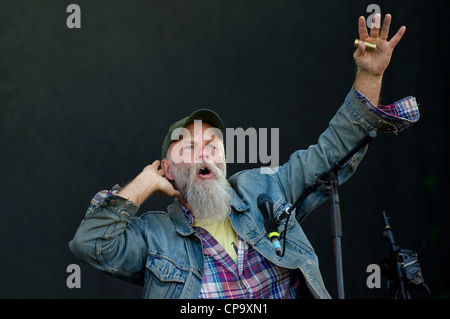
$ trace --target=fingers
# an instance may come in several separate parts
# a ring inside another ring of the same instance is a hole
[[[381,16],[378,12],[373,18],[370,30],[370,38],[380,38],[385,41],[388,37],[392,18],[391,14],[386,14],[381,29],[379,28],[381,19]],[[369,36],[367,31],[365,17],[361,16],[358,21],[358,29],[359,35],[361,40],[366,40]],[[406,26],[402,26],[397,32],[391,39],[388,43],[389,43],[393,49],[399,42],[403,36],[406,30]],[[360,44],[355,52],[355,56],[362,56],[365,50],[365,46]]]
[[[390,25],[392,17],[390,14],[386,14],[385,18],[384,19],[383,23],[379,36],[383,39],[387,39],[389,32]]]
[[[172,195],[174,197],[178,198],[178,199],[182,198],[182,194],[178,191],[176,190],[175,189]]]
[[[365,18],[362,16],[360,16],[358,22],[358,30],[360,39],[363,40],[367,39],[369,36],[367,31]]]
[[[358,44],[358,46],[356,50],[353,55],[356,60],[362,57],[364,54],[366,48],[365,44],[361,41],[359,41]]]
[[[156,169],[158,169],[160,165],[160,161],[159,160],[155,160],[151,165]]]
[[[160,189],[160,190],[162,194],[167,196],[172,197],[181,198],[182,196],[181,192],[174,188],[174,186],[168,182],[167,178],[166,181],[163,185],[165,186]]]
[[[378,14],[375,14],[374,18],[373,18],[370,30],[370,37],[375,38],[377,38],[379,34],[379,28],[381,19],[381,15],[377,13]]]
[[[391,14],[386,14],[384,19],[383,24],[380,31],[381,15],[377,13],[372,20],[371,24],[370,33],[370,38],[376,38],[380,37],[381,39],[386,40],[388,36],[391,22],[392,18]],[[358,28],[360,39],[364,40],[365,38],[369,37],[366,26],[365,19],[362,15],[359,19]],[[403,36],[404,29],[402,34]],[[399,38],[397,42],[398,44]]]
[[[161,164],[162,163],[158,160],[156,160],[150,165],[153,167],[154,171],[158,173],[158,175],[163,176],[164,176],[164,172],[163,171],[161,167],[161,169],[159,168]]]
[[[406,31],[406,27],[404,26],[403,25],[391,39],[389,42],[392,48],[396,48],[395,47],[401,39]]]

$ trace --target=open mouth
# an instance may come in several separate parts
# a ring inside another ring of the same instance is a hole
[[[198,171],[198,176],[203,179],[208,179],[213,177],[213,173],[211,171],[208,167],[201,167]]]

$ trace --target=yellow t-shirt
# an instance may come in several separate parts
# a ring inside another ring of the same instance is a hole
[[[208,224],[207,222],[206,224],[195,220],[193,225],[203,228],[209,232],[216,240],[226,251],[231,258],[237,263],[237,253],[234,247],[237,247],[238,243],[238,237],[232,226],[229,218],[225,218],[224,220],[218,223]]]

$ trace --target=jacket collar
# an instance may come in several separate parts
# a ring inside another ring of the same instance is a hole
[[[175,229],[179,234],[183,236],[187,236],[192,235],[195,231],[191,224],[189,220],[186,216],[181,207],[181,202],[177,199],[175,199],[173,204],[169,205],[167,209],[170,217],[175,227]],[[242,200],[234,190],[230,188],[229,192],[231,199],[231,205],[237,213],[241,213],[248,209],[248,207]]]

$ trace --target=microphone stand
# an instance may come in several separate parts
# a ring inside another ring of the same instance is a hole
[[[332,235],[336,266],[336,270],[338,297],[340,299],[344,299],[344,290],[341,240],[342,236],[341,213],[340,209],[338,172],[343,168],[348,160],[376,137],[376,133],[373,129],[365,135],[355,147],[333,165],[325,172],[319,175],[316,174],[316,182],[312,185],[306,185],[304,192],[291,207],[286,210],[280,220],[290,215],[295,208],[310,194],[316,191],[319,187],[323,185],[330,190]],[[306,217],[306,212],[297,217],[297,219],[300,224]],[[284,255],[284,246],[282,255]]]

